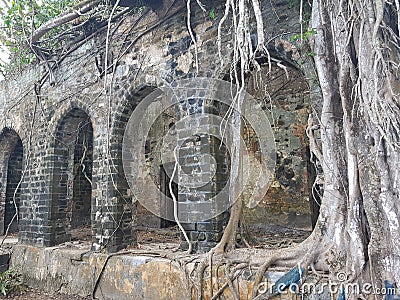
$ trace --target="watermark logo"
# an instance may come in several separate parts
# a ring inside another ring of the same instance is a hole
[[[276,149],[274,135],[267,116],[260,104],[245,91],[239,95],[244,98],[240,111],[237,107],[236,86],[226,81],[207,78],[194,78],[173,82],[157,89],[140,102],[130,117],[125,132],[123,142],[123,164],[126,177],[134,196],[143,206],[156,215],[173,221],[173,217],[165,214],[166,207],[173,207],[175,199],[162,190],[161,184],[155,180],[162,168],[169,179],[179,188],[179,195],[186,193],[194,195],[194,200],[180,199],[175,203],[181,216],[186,216],[181,222],[197,222],[210,219],[225,211],[236,201],[244,198],[248,207],[255,207],[262,199],[266,193],[274,176]],[[251,130],[253,146],[234,130],[232,118],[238,114],[243,127]],[[236,175],[229,172],[234,156],[233,145],[240,153],[237,163],[239,167]],[[225,170],[226,180],[222,181],[218,179]],[[209,198],[200,197],[208,194],[207,189],[211,192]],[[224,186],[214,187],[222,182]],[[236,193],[229,193],[233,188]],[[210,141],[215,141],[210,147]]]
[[[330,280],[323,282],[301,282],[289,283],[277,281],[275,284],[269,284],[266,282],[261,282],[258,286],[258,294],[269,294],[271,295],[284,294],[319,295],[328,293],[332,295],[338,294],[363,296],[372,295],[392,296],[397,295],[397,291],[395,287],[386,282],[382,287],[378,287],[370,283],[352,283],[347,281],[349,276],[343,272],[336,273],[336,280]]]

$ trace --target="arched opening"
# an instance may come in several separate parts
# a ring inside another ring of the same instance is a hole
[[[158,116],[157,109],[157,103],[148,106],[149,111],[154,113],[156,119],[152,125],[145,141],[146,166],[135,164],[133,172],[150,172],[152,176],[152,182],[159,188],[156,190],[151,190],[146,196],[149,206],[157,209],[158,213],[153,212],[146,207],[139,201],[132,203],[132,196],[136,197],[135,191],[128,184],[129,180],[129,174],[122,167],[122,152],[116,151],[115,156],[116,167],[120,174],[126,174],[118,182],[118,193],[117,198],[120,198],[124,208],[123,215],[125,216],[121,223],[121,230],[117,230],[114,235],[121,234],[124,242],[129,235],[128,229],[132,227],[131,234],[131,239],[132,243],[138,242],[142,244],[150,242],[179,242],[179,232],[173,221],[173,207],[170,203],[166,203],[165,199],[172,196],[169,189],[170,174],[165,170],[172,167],[167,163],[163,163],[160,158],[161,142],[166,130],[174,124],[174,110],[169,111]],[[122,149],[122,143],[128,122],[133,112],[139,103],[155,90],[155,87],[148,85],[143,85],[132,92],[127,99],[126,103],[120,113],[117,111],[115,122],[112,133],[112,145],[113,149]],[[176,183],[172,183],[173,194],[178,197],[178,187]],[[131,207],[132,214],[128,211]],[[151,165],[150,169],[146,168]]]
[[[173,127],[177,117],[176,112],[177,106],[170,107],[161,113],[157,104],[153,104],[147,107],[147,113],[157,116],[151,125],[145,143],[145,152],[146,164],[138,166],[140,172],[151,174],[151,182],[157,187],[155,190],[151,189],[151,201],[146,202],[147,207],[142,204],[138,205],[138,227],[143,229],[139,234],[139,242],[144,242],[147,240],[142,240],[143,236],[147,239],[152,240],[163,240],[162,238],[158,239],[149,238],[147,232],[152,231],[161,236],[168,231],[157,230],[171,228],[173,231],[176,224],[174,221],[174,212],[173,203],[166,199],[172,199],[171,191],[169,186],[171,178],[170,177],[174,168],[174,163],[168,159],[163,162],[162,155],[163,151],[162,147],[163,143],[163,139],[169,130]],[[178,183],[172,180],[171,184],[173,196],[178,199]]]
[[[91,221],[92,172],[93,156],[93,127],[89,116],[82,110],[75,108],[68,112],[57,127],[54,155],[55,160],[53,178],[53,190],[52,194],[53,200],[53,208],[56,218],[56,223],[55,242],[60,243],[70,239],[86,239],[91,237],[91,231],[90,227]]]
[[[0,230],[2,234],[8,233],[9,234],[18,232],[19,208],[20,204],[20,198],[21,184],[23,165],[23,145],[21,139],[15,131],[11,129],[4,129],[0,136],[1,160],[1,170],[0,174],[1,178],[1,211]]]
[[[251,240],[261,244],[265,247],[274,248],[278,245],[285,246],[301,242],[310,234],[318,216],[319,210],[318,196],[321,191],[314,183],[318,171],[309,154],[309,146],[306,131],[308,115],[313,112],[309,86],[305,76],[297,69],[290,67],[285,69],[273,64],[270,71],[265,71],[253,75],[248,81],[247,91],[257,99],[268,118],[274,132],[276,149],[276,160],[275,177],[270,187],[260,203],[252,209],[245,207],[243,221]],[[254,134],[247,128],[244,138],[247,143],[252,144]],[[253,152],[250,146],[250,153],[257,154],[257,146]]]

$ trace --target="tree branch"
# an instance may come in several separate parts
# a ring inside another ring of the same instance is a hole
[[[81,2],[75,6],[70,10],[63,13],[57,17],[50,20],[46,22],[33,32],[31,38],[31,43],[35,43],[44,35],[52,29],[56,27],[67,23],[92,10],[101,0],[87,0],[82,2]]]

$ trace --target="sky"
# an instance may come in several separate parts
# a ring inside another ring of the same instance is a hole
[[[8,52],[5,46],[0,43],[0,63],[2,64],[9,61],[8,56],[9,58]],[[4,1],[0,1],[0,7],[5,7],[5,6],[3,2]],[[2,31],[1,26],[3,26],[1,20],[0,23],[0,31],[1,29]],[[1,74],[0,75],[0,80],[4,79],[3,78]],[[8,0],[4,0],[7,1],[8,3]]]
[[[8,56],[8,52],[7,50],[4,46],[0,44],[1,45],[0,48],[0,61],[3,62],[8,62],[9,59],[8,58],[9,54]]]

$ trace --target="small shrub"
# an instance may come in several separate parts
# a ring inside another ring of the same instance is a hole
[[[216,17],[214,9],[211,9],[209,13],[209,16],[211,20],[214,20]]]
[[[23,277],[21,273],[15,268],[12,268],[4,272],[0,273],[0,294],[3,296],[7,296],[13,294],[20,294],[24,292],[26,288],[26,287],[23,281]]]

